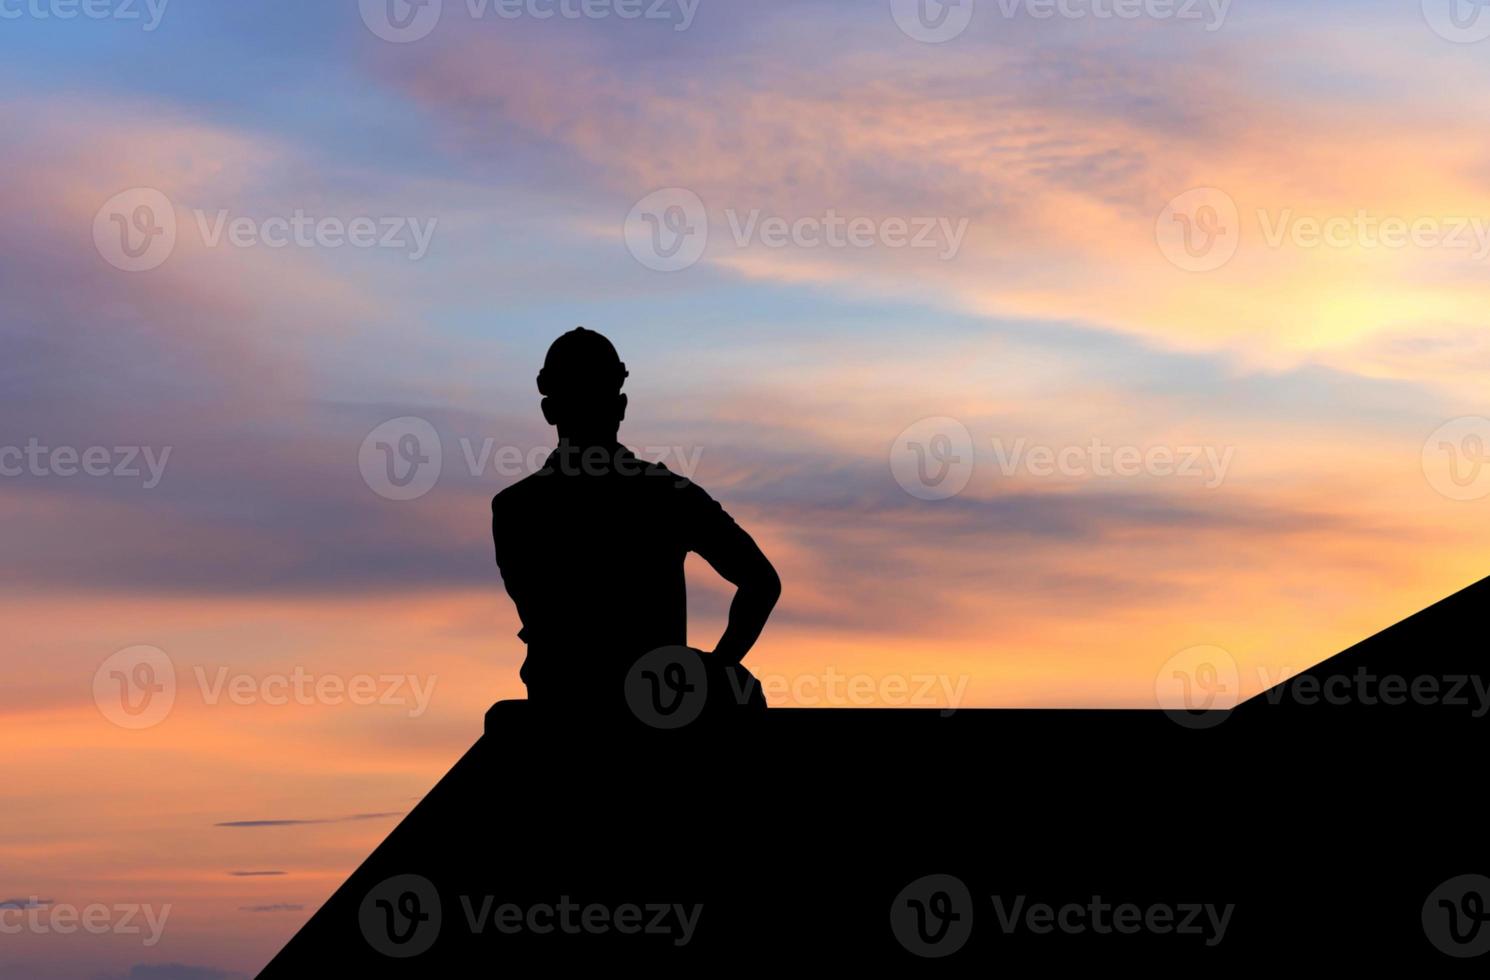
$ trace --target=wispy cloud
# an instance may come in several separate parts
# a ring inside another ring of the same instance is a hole
[[[127,973],[110,977],[103,977],[99,980],[248,980],[248,975],[243,973],[206,967],[174,963],[168,964],[141,964],[131,967]]]
[[[298,826],[374,820],[404,815],[404,811],[356,814],[341,817],[306,819],[264,819],[220,822],[212,825],[218,827],[231,827],[236,828]]]

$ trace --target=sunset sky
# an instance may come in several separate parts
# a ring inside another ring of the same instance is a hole
[[[442,0],[399,29],[379,1],[98,0],[70,19],[66,0],[0,0],[0,516],[6,673],[0,808],[0,977],[218,980],[258,970],[471,744],[492,701],[520,696],[518,623],[491,558],[489,499],[552,445],[533,381],[549,341],[580,323],[610,336],[630,369],[626,444],[691,475],[752,532],[781,572],[785,595],[749,662],[775,705],[1154,707],[1166,666],[1202,647],[1237,701],[1490,572],[1489,400],[1490,46],[1433,0],[1133,4],[1140,17],[1107,16],[1113,0],[1073,0],[1047,18],[1038,0],[982,0],[918,40],[913,3],[645,0],[641,15],[541,16],[559,1]],[[170,908],[159,934],[28,929],[27,913],[88,906]],[[713,647],[730,593],[691,558],[691,642]],[[175,676],[156,718],[122,713],[112,684],[158,681]],[[408,488],[383,478],[379,442],[402,450],[433,461]]]

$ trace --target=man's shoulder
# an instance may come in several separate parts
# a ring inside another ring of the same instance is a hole
[[[633,473],[642,477],[639,484],[659,494],[674,498],[709,499],[709,495],[704,489],[689,478],[670,469],[662,461],[655,461],[632,456]]]
[[[622,447],[622,452],[606,460],[594,475],[618,492],[634,499],[639,492],[641,499],[710,503],[713,499],[705,490],[689,478],[670,469],[662,462],[643,458]],[[553,502],[557,483],[567,483],[563,462],[550,461],[548,465],[518,480],[495,494],[491,503],[493,513],[498,515],[531,510]],[[574,466],[582,471],[570,476],[583,476],[583,466],[588,465],[582,460]]]
[[[631,449],[623,445],[603,459],[595,461],[596,474],[602,478],[614,480],[645,494],[649,493],[672,498],[682,495],[708,497],[705,492],[688,478],[670,469],[660,460],[651,459],[638,455]],[[581,469],[592,464],[581,462]]]
[[[543,499],[542,482],[545,474],[542,470],[528,475],[499,491],[492,499],[491,506],[494,514],[520,507],[530,506],[533,502]]]

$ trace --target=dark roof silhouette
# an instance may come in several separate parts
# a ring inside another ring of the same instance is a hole
[[[1250,712],[1312,706],[1315,701],[1325,701],[1338,710],[1368,711],[1378,708],[1429,708],[1448,697],[1458,681],[1449,680],[1436,696],[1429,693],[1427,683],[1420,683],[1416,697],[1408,690],[1400,705],[1387,702],[1396,701],[1395,684],[1380,692],[1386,678],[1468,678],[1485,673],[1484,642],[1478,638],[1490,612],[1490,577],[1454,594],[1253,697],[1239,707]],[[1461,689],[1459,693],[1472,697],[1474,692]]]
[[[1466,952],[1490,945],[1490,923],[1479,929],[1461,876],[1490,873],[1490,859],[1467,787],[1481,781],[1486,716],[1438,697],[1397,705],[1305,700],[1274,690],[1226,712],[1066,710],[773,709],[738,722],[663,730],[639,724],[577,732],[519,702],[499,702],[488,716],[486,733],[260,974],[267,978],[314,976],[329,966],[348,976],[459,977],[560,966],[718,966],[795,971],[815,964],[897,971],[943,955],[954,968],[1132,963],[1281,967],[1301,953],[1324,962],[1474,967]],[[1372,674],[1433,678],[1442,691],[1481,668],[1490,580],[1484,580],[1325,661],[1287,683]],[[1086,911],[1042,933],[1040,908],[1074,905]],[[1152,917],[1133,935],[1113,925],[1118,906]]]

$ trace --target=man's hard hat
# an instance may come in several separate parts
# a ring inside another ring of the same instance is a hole
[[[604,335],[581,326],[563,334],[551,344],[537,378],[538,390],[545,396],[552,395],[619,392],[628,373],[615,348]]]

